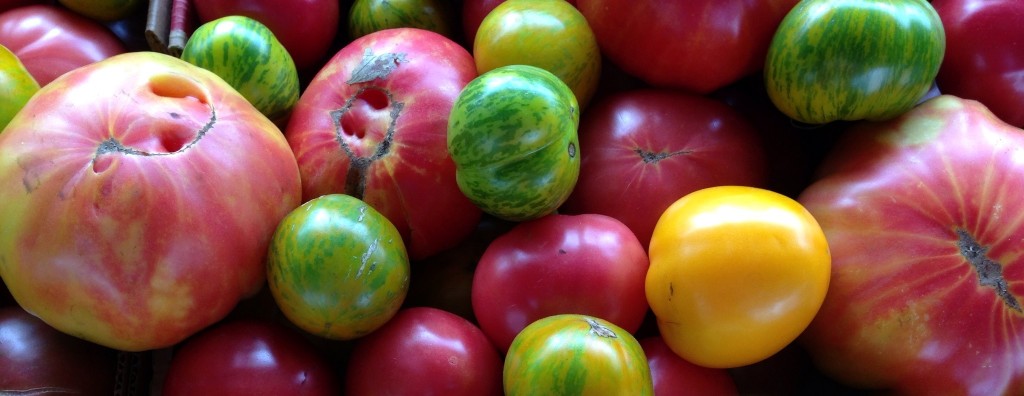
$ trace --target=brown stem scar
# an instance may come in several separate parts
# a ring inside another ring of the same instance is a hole
[[[676,156],[680,155],[684,155],[692,153],[692,150],[681,150],[673,152],[662,152],[656,153],[651,151],[647,151],[640,148],[635,148],[634,152],[640,156],[644,163],[655,164],[665,159]]]
[[[1024,312],[1019,301],[1009,290],[1007,281],[1003,275],[1001,264],[993,260],[986,255],[989,249],[978,242],[965,230],[958,228],[956,232],[958,237],[957,245],[962,256],[970,263],[977,273],[980,285],[991,287],[1007,307],[1018,312]]]
[[[609,328],[596,321],[595,319],[589,318],[584,318],[590,327],[590,333],[597,336],[607,338],[617,338],[617,335]]]

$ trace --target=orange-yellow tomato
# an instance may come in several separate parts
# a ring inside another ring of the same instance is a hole
[[[557,76],[570,87],[581,107],[585,107],[596,90],[600,75],[601,57],[597,41],[586,19],[573,5],[563,0],[507,0],[494,8],[482,21],[473,42],[473,53],[478,72],[482,74],[498,67],[516,64],[526,64],[544,69]]]
[[[679,199],[664,212],[655,227],[649,249],[650,265],[646,281],[646,294],[662,336],[672,350],[685,359],[703,366],[721,368],[736,367],[757,362],[774,354],[793,341],[809,324],[823,302],[830,279],[831,257],[824,234],[817,222],[805,208],[793,199],[771,191],[752,187],[720,186],[698,190]]]

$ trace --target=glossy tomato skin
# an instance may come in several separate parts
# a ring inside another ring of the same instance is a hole
[[[560,314],[539,319],[531,323],[516,336],[506,356],[503,369],[503,380],[505,395],[518,396],[549,394],[571,395],[600,394],[650,396],[654,394],[650,370],[642,348],[631,333],[603,319],[586,315],[572,314]]]
[[[350,42],[331,59],[303,92],[293,111],[285,132],[302,171],[304,200],[331,193],[343,193],[360,198],[382,213],[399,229],[413,259],[422,259],[454,246],[472,232],[482,213],[460,190],[457,184],[455,165],[447,148],[447,126],[453,104],[461,91],[476,75],[472,56],[456,43],[434,32],[411,28],[399,28],[375,32]]]
[[[930,90],[943,58],[946,40],[941,20],[927,0],[811,0],[799,2],[784,19],[774,34],[765,63],[764,75],[769,97],[783,113],[800,122],[811,124],[822,124],[839,120],[855,121],[864,119],[877,120],[892,118],[908,110],[922,99]]]
[[[339,340],[350,340],[366,335],[384,324],[398,311],[407,293],[409,281],[409,260],[405,246],[396,228],[381,214],[366,203],[352,196],[341,194],[327,194],[308,201],[288,214],[279,224],[271,242],[267,258],[267,276],[270,290],[285,316],[301,329],[320,337]]]
[[[829,294],[817,316],[800,339],[820,370],[848,385],[867,388],[887,388],[898,394],[952,394],[975,395],[1020,394],[1024,391],[1024,317],[1020,309],[1024,291],[1024,263],[1021,243],[1024,233],[1019,214],[1023,212],[1018,188],[1024,180],[1024,134],[995,117],[978,102],[945,95],[933,98],[900,117],[887,122],[861,124],[853,128],[821,167],[822,178],[808,187],[798,199],[816,216],[825,232],[835,258]]]
[[[705,97],[664,89],[636,89],[610,95],[584,113],[580,128],[581,162],[580,177],[572,193],[561,209],[565,213],[598,213],[613,217],[627,225],[646,249],[657,220],[667,207],[680,197],[698,189],[719,185],[739,185],[762,186],[767,180],[765,155],[754,127],[738,112],[725,104]]]
[[[327,396],[339,394],[341,388],[331,364],[299,331],[275,322],[250,319],[239,319],[218,323],[175,347],[163,381],[162,394],[167,396],[213,394],[228,396],[261,394],[273,395]]]
[[[651,85],[685,90],[693,93],[704,94],[725,86],[751,73],[761,70],[772,33],[796,1],[792,0],[767,1],[757,0],[722,1],[718,0],[676,1],[646,0],[579,0],[576,5],[588,21],[595,34],[602,53],[625,71],[642,79]]]
[[[435,32],[451,39],[455,40],[454,14],[450,2],[439,0],[354,0],[348,11],[348,22],[347,26],[349,37],[354,39],[376,31],[394,28],[419,28]]]
[[[60,332],[17,306],[2,306],[0,310],[0,394],[29,394],[46,388],[55,394],[61,393],[74,394],[114,394],[116,383],[118,352]]]
[[[500,350],[507,350],[516,334],[532,322],[547,316],[566,313],[584,314],[601,317],[632,333],[638,329],[648,309],[644,293],[644,279],[649,263],[643,246],[625,225],[611,217],[595,214],[567,215],[553,214],[534,220],[520,223],[489,245],[478,263],[473,281],[472,298],[473,309],[479,325]]]
[[[346,394],[353,395],[387,394],[398,395],[500,396],[502,392],[502,358],[481,330],[466,319],[440,309],[425,307],[413,307],[400,310],[392,320],[373,333],[357,341],[349,361],[345,378]]]
[[[932,4],[941,18],[946,34],[946,53],[935,81],[943,93],[980,101],[1001,119],[1014,126],[1024,127],[1024,110],[1019,106],[1024,100],[1024,87],[1019,82],[1024,70],[1024,29],[1020,29],[1020,21],[1024,19],[1024,2],[1009,0],[934,0]]]
[[[447,145],[456,166],[456,178],[460,191],[485,212],[505,220],[520,221],[538,218],[553,212],[568,198],[579,177],[579,147],[577,131],[580,117],[579,103],[567,85],[550,71],[529,65],[507,65],[484,73],[466,85],[455,102],[448,122]]]
[[[660,336],[650,336],[638,340],[648,361],[652,377],[655,394],[661,396],[684,395],[717,395],[721,396],[738,395],[737,386],[727,370],[699,366],[683,359],[673,352]]]
[[[247,16],[261,22],[269,28],[291,55],[297,68],[301,72],[314,71],[321,67],[324,59],[329,56],[328,52],[338,33],[341,12],[339,0],[305,0],[291,1],[269,0],[204,0],[192,2],[200,21],[204,23],[226,16],[235,15]]]
[[[581,108],[586,108],[595,92],[599,79],[602,60],[596,39],[585,17],[572,5],[564,1],[532,0],[507,0],[496,6],[481,22],[473,42],[473,53],[478,72],[482,74],[498,67],[515,64],[526,64],[542,68],[557,76],[570,87]]]
[[[45,4],[38,4],[13,9],[0,14],[0,44],[4,45],[17,55],[40,85],[46,85],[57,77],[75,68],[92,63],[126,52],[124,45],[113,33],[97,22],[58,6]]]
[[[791,343],[808,325],[820,307],[828,288],[831,258],[825,235],[811,214],[792,198],[761,188],[738,186],[717,186],[698,190],[680,198],[664,211],[654,230],[649,251],[651,266],[646,276],[646,296],[657,321],[660,334],[673,351],[686,360],[705,367],[728,368],[746,365],[765,359]]]
[[[21,306],[62,331],[118,350],[137,351],[167,347],[224,317],[240,299],[256,293],[265,281],[264,259],[270,239],[279,221],[300,203],[300,183],[297,165],[280,130],[219,77],[172,56],[151,52],[130,52],[75,69],[40,89],[0,135],[0,256],[0,274]]]

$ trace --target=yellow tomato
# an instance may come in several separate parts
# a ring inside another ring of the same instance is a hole
[[[495,7],[482,21],[473,42],[473,53],[479,74],[503,66],[517,64],[526,64],[544,69],[557,76],[570,87],[581,107],[585,107],[596,90],[600,74],[601,56],[596,39],[585,18],[573,5],[563,0],[507,0]]]
[[[726,368],[751,364],[773,355],[794,340],[809,324],[823,302],[830,279],[831,257],[824,234],[817,222],[803,206],[789,197],[767,190],[751,187],[721,186],[698,190],[681,198],[665,210],[655,227],[649,249],[650,266],[646,280],[646,294],[664,340],[675,353],[692,362],[707,367]]]

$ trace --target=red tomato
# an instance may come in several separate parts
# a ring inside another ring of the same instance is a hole
[[[1014,126],[1024,127],[1024,109],[1021,105],[1024,101],[1024,28],[1020,25],[1024,19],[1024,1],[1016,0],[934,0],[932,4],[942,21],[946,37],[946,47],[945,56],[936,79],[939,89],[944,93],[980,101],[1001,119]]]
[[[189,2],[194,5],[201,22],[208,22],[228,15],[240,15],[249,17],[266,25],[291,55],[298,71],[314,71],[320,67],[338,33],[341,12],[339,0],[296,0],[292,1],[270,0],[203,0]]]
[[[33,5],[10,10],[0,14],[0,43],[15,53],[41,86],[47,84],[57,77],[75,68],[102,60],[126,52],[123,43],[105,26],[95,21],[79,15],[58,6],[44,5]]]
[[[656,396],[686,395],[712,395],[725,396],[738,394],[737,386],[726,369],[711,368],[699,366],[683,359],[673,352],[659,335],[638,340],[648,360]]]
[[[700,96],[661,89],[644,89],[612,94],[584,113],[579,132],[580,138],[581,168],[576,187],[562,208],[567,213],[598,213],[613,217],[627,225],[645,248],[649,243],[654,227],[664,210],[679,198],[698,189],[719,185],[737,185],[760,186],[766,181],[765,156],[753,126],[736,111],[723,103]]]
[[[274,322],[251,320],[235,320],[220,323],[194,336],[176,347],[164,380],[162,391],[164,396],[189,395],[266,395],[327,396],[339,394],[341,389],[329,360],[324,356],[296,330]]]
[[[762,68],[774,31],[796,0],[686,0],[579,0],[577,6],[587,19],[599,43],[602,53],[628,73],[636,75],[652,85],[680,88],[697,93],[707,93],[724,86]]]
[[[345,383],[347,395],[413,395],[482,396],[502,394],[502,360],[498,352],[479,328],[464,318],[440,309],[425,307],[415,307],[402,310],[381,328],[358,340],[349,359]]]
[[[626,226],[614,218],[597,214],[567,215],[552,214],[535,220],[520,223],[489,245],[477,266],[473,281],[472,298],[473,310],[481,328],[498,348],[505,351],[519,332],[532,322],[551,315],[569,313],[597,316],[607,320],[630,332],[636,332],[648,310],[644,287],[645,277],[649,263],[645,249]]]

